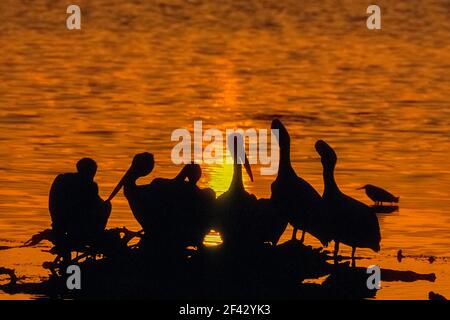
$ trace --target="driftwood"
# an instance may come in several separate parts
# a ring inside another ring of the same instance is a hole
[[[42,242],[47,241],[51,242],[54,246],[48,251],[56,256],[53,261],[44,263],[43,267],[50,270],[53,275],[60,275],[64,274],[65,269],[68,265],[75,264],[79,264],[81,260],[88,259],[96,260],[97,256],[108,256],[113,255],[117,252],[119,254],[124,250],[130,249],[135,246],[128,247],[128,243],[135,238],[142,238],[144,231],[135,232],[124,227],[105,230],[96,240],[81,244],[68,243],[64,246],[56,243],[56,238],[52,229],[46,229],[32,236],[22,247],[31,247],[36,246]],[[71,256],[75,253],[74,257]]]
[[[103,253],[101,259],[95,259],[93,252],[101,252],[99,247],[96,251],[87,251],[70,260],[80,267],[83,285],[81,290],[68,290],[66,284],[67,275],[64,268],[67,264],[60,260],[47,263],[46,267],[56,270],[47,280],[37,283],[19,283],[1,288],[7,293],[26,293],[58,298],[160,298],[195,298],[199,299],[234,298],[339,299],[356,299],[375,298],[377,289],[368,289],[366,283],[368,275],[365,267],[352,267],[346,262],[335,265],[329,262],[330,258],[325,250],[305,246],[295,239],[274,247],[266,245],[240,252],[232,251],[224,245],[175,253],[157,247],[136,245],[130,246],[115,254]],[[435,274],[420,274],[410,271],[402,271],[381,269],[382,281],[435,281]],[[123,228],[119,228],[109,232],[120,235],[121,244],[128,243],[133,239],[142,237],[142,232],[135,233]],[[38,236],[30,243],[37,243]],[[438,299],[439,295],[433,295],[433,299]]]

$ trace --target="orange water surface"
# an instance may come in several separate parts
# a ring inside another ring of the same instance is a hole
[[[386,283],[377,294],[378,299],[426,299],[430,290],[450,297],[450,160],[450,4],[447,0],[375,1],[382,8],[382,29],[374,32],[366,28],[366,9],[373,1],[355,0],[335,1],[263,0],[231,1],[182,0],[126,1],[113,0],[77,1],[82,11],[82,30],[68,31],[65,24],[67,0],[1,0],[0,9],[0,246],[19,246],[34,233],[50,226],[47,204],[49,187],[57,174],[73,170],[77,159],[92,156],[100,165],[96,179],[103,197],[109,194],[136,153],[146,151],[155,153],[156,169],[141,182],[147,182],[156,177],[173,177],[181,168],[171,163],[171,133],[176,127],[192,130],[194,120],[202,120],[204,129],[250,128],[269,129],[273,117],[281,117],[291,134],[293,164],[298,173],[321,192],[323,188],[320,161],[313,147],[316,139],[324,139],[335,148],[339,158],[336,173],[338,184],[344,192],[369,204],[370,200],[357,187],[370,183],[384,187],[401,197],[399,212],[380,217],[383,241],[380,254],[358,249],[362,265],[377,264],[386,268],[436,274],[437,282]],[[16,269],[17,274],[35,280],[48,274],[40,265],[52,257],[43,251],[47,245],[42,248],[0,250],[0,266]],[[218,165],[204,165],[201,185],[213,187],[219,194],[228,188],[231,169]],[[110,225],[139,229],[123,195],[114,198]],[[254,182],[245,181],[247,190],[261,197],[268,197],[274,176],[261,176],[256,165]],[[394,258],[400,248],[407,257],[400,263]],[[0,298],[37,298],[28,296],[9,296],[0,292]],[[438,259],[431,265],[426,258],[432,255]],[[309,235],[307,243],[318,245]],[[289,229],[283,239],[290,238]]]

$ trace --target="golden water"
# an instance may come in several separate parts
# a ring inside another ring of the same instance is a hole
[[[296,172],[322,191],[321,165],[313,146],[316,139],[324,139],[336,149],[339,159],[336,174],[338,183],[344,192],[368,203],[366,196],[355,188],[367,183],[379,185],[401,196],[400,212],[380,217],[383,239],[379,255],[361,249],[358,254],[372,259],[360,261],[362,265],[377,263],[384,267],[436,273],[437,282],[387,283],[377,294],[377,298],[426,298],[429,290],[450,296],[450,254],[450,162],[448,158],[450,139],[450,4],[447,0],[375,1],[382,7],[382,31],[370,31],[365,27],[366,9],[371,2],[362,0],[334,1],[263,0],[237,1],[174,0],[142,1],[77,1],[82,11],[82,31],[69,31],[65,27],[67,1],[49,1],[1,0],[0,9],[0,245],[17,246],[36,232],[49,226],[47,203],[48,191],[54,177],[61,172],[73,171],[75,162],[84,155],[94,157],[99,165],[97,178],[102,196],[106,197],[120,178],[135,153],[145,151],[154,152],[157,163],[154,172],[142,181],[149,181],[155,177],[173,177],[180,168],[170,162],[171,134],[176,127],[192,129],[194,120],[203,120],[204,128],[269,128],[273,116],[281,117],[292,135],[292,156]],[[0,266],[15,268],[18,274],[35,277],[47,274],[39,265],[52,257],[36,249],[15,249],[0,251]],[[204,166],[201,184],[222,192],[229,186],[230,172],[219,166]],[[114,201],[110,225],[139,229],[121,193]],[[247,189],[259,197],[270,196],[270,184],[274,177],[255,174],[255,183],[246,182]],[[442,258],[430,265],[425,259],[408,258],[399,264],[394,257],[399,248],[407,255],[435,255]],[[306,242],[318,245],[308,237]]]

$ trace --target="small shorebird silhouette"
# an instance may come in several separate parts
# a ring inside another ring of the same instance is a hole
[[[292,239],[296,239],[296,234],[298,229],[302,230],[301,242],[304,242],[305,232],[308,232],[321,241],[323,245],[327,246],[330,240],[329,235],[325,227],[325,222],[322,199],[319,193],[306,181],[297,175],[291,164],[290,155],[290,137],[288,132],[280,120],[274,119],[270,128],[278,130],[279,138],[280,156],[278,174],[271,186],[272,195],[271,200],[276,204],[280,206],[287,216],[289,222],[294,228]]]
[[[375,205],[382,205],[384,201],[385,202],[392,203],[398,203],[399,201],[399,197],[394,196],[394,195],[387,191],[379,187],[370,184],[366,184],[366,185],[360,188],[357,189],[359,190],[364,189],[368,197],[375,202]]]
[[[327,211],[333,239],[335,242],[335,250],[334,252],[335,262],[337,262],[339,247],[339,243],[343,243],[352,247],[352,265],[355,266],[355,253],[357,247],[364,248],[369,248],[377,252],[380,250],[380,242],[381,240],[380,229],[377,217],[372,208],[361,202],[348,196],[341,192],[335,181],[334,172],[337,160],[336,152],[323,140],[316,141],[315,148],[320,156],[323,167],[323,176],[325,188],[323,198]]]

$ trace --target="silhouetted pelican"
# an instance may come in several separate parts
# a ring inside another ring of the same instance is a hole
[[[213,207],[214,195],[206,190],[199,189],[196,184],[201,175],[201,168],[196,164],[187,164],[174,179],[155,178],[149,185],[136,185],[136,179],[147,175],[153,170],[154,164],[153,154],[147,153],[141,153],[134,157],[132,164],[111,195],[110,200],[124,185],[124,192],[134,216],[144,229],[147,238],[158,247],[173,247],[179,250],[191,245],[201,247],[205,235],[209,230],[209,219],[206,213]],[[188,178],[188,183],[184,180]]]
[[[105,228],[111,211],[111,205],[109,201],[103,201],[98,194],[98,186],[94,180],[97,169],[97,165],[95,161],[89,158],[83,158],[77,162],[77,172],[61,174],[56,177],[51,187],[49,195],[49,209],[52,221],[52,229],[55,235],[57,244],[63,245],[67,245],[69,241],[73,245],[83,245],[98,238]]]
[[[148,217],[153,208],[152,204],[146,199],[149,199],[153,192],[152,188],[148,185],[142,185],[140,186],[136,185],[136,180],[149,174],[150,174],[154,167],[154,158],[152,154],[146,152],[135,155],[131,165],[111,194],[108,199],[111,201],[120,190],[124,186],[124,192],[134,216],[139,223],[143,228],[145,230],[147,226]]]
[[[326,208],[333,239],[335,243],[334,257],[336,262],[339,249],[339,243],[343,243],[352,247],[352,264],[355,265],[355,252],[357,247],[364,248],[369,248],[377,252],[380,250],[380,242],[381,240],[380,229],[377,217],[372,208],[359,201],[344,194],[340,191],[335,181],[334,174],[337,158],[335,151],[323,140],[316,141],[315,147],[320,156],[323,167],[324,191],[323,198]]]
[[[379,187],[370,184],[366,184],[366,185],[360,188],[358,188],[358,190],[365,189],[366,194],[369,198],[375,202],[375,205],[383,205],[383,202],[394,203],[398,203],[399,201],[399,197],[394,196],[394,195],[387,191]]]
[[[280,120],[276,119],[272,121],[271,128],[279,130],[279,140],[280,154],[278,174],[271,186],[272,195],[271,200],[282,209],[285,213],[289,222],[294,228],[292,239],[296,239],[296,234],[298,229],[302,230],[301,242],[304,242],[305,232],[308,232],[321,241],[324,246],[327,246],[330,240],[328,232],[326,230],[326,222],[323,211],[322,199],[319,193],[306,181],[297,175],[291,164],[290,155],[290,137],[288,132]]]
[[[244,162],[244,166],[252,182],[253,180],[252,171],[246,155],[238,155],[238,146],[242,146],[242,151],[244,144],[243,137],[238,134],[234,135],[230,135],[228,139],[228,149],[233,151],[233,159],[234,163],[233,176],[229,189],[217,198],[216,203],[216,218],[219,220],[217,224],[223,240],[224,244],[234,248],[251,245],[257,242],[257,238],[253,232],[254,228],[255,216],[257,201],[256,197],[245,190],[242,178],[241,162]]]

